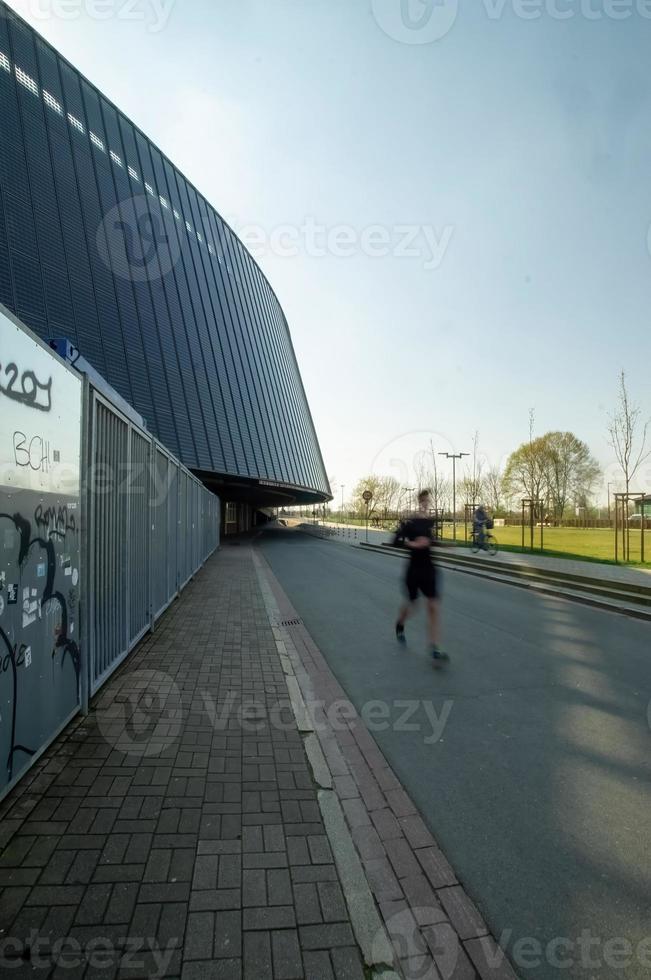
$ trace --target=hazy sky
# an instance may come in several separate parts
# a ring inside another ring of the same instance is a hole
[[[528,412],[535,407],[537,432],[568,427],[585,439],[614,480],[613,457],[606,440],[607,413],[614,405],[618,370],[625,367],[633,393],[647,415],[651,414],[651,258],[648,241],[651,211],[651,0],[459,0],[385,0],[9,0],[11,4],[140,126],[238,230],[249,226],[250,246],[285,308],[329,475],[348,486],[372,468],[409,480],[409,461],[418,447],[468,451],[476,428],[487,460],[497,463],[528,436]],[[651,487],[650,465],[638,484]]]

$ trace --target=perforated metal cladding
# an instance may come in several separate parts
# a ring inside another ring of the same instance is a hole
[[[102,375],[147,421],[148,428],[188,467],[227,476],[270,481],[328,496],[328,483],[287,324],[275,294],[248,251],[212,207],[140,131],[0,0],[0,300],[43,338],[67,336]],[[115,261],[115,229],[129,228],[127,270]],[[163,232],[164,248],[151,249],[152,232]]]

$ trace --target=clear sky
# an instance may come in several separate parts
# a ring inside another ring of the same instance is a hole
[[[141,127],[243,235],[276,291],[287,315],[329,476],[350,489],[357,478],[374,469],[408,480],[410,460],[419,447],[467,452],[478,429],[481,450],[491,464],[499,461],[528,436],[528,410],[535,407],[537,432],[569,428],[586,440],[612,480],[618,478],[606,437],[607,413],[614,406],[618,370],[625,368],[634,397],[651,416],[651,258],[648,241],[651,212],[651,2],[647,0],[464,0],[340,0],[9,0],[11,4]],[[646,465],[639,487],[651,487],[651,465]]]

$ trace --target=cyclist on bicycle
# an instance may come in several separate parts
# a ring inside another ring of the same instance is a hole
[[[473,520],[473,532],[480,549],[484,548],[485,542],[486,531],[489,521],[489,517],[484,505],[480,503],[474,513]]]

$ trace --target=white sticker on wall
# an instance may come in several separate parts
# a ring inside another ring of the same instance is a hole
[[[72,572],[72,583],[75,587],[78,583],[79,578],[78,569],[74,568]]]
[[[38,614],[40,617],[40,607],[37,598],[37,590],[31,590],[31,597],[29,588],[23,588],[23,611],[22,622],[23,630],[35,622]]]
[[[2,595],[0,595],[0,615],[1,617],[4,611],[5,605],[4,599]]]
[[[25,666],[26,668],[30,667],[32,660],[32,658],[31,647],[27,647],[26,651],[25,652]]]

